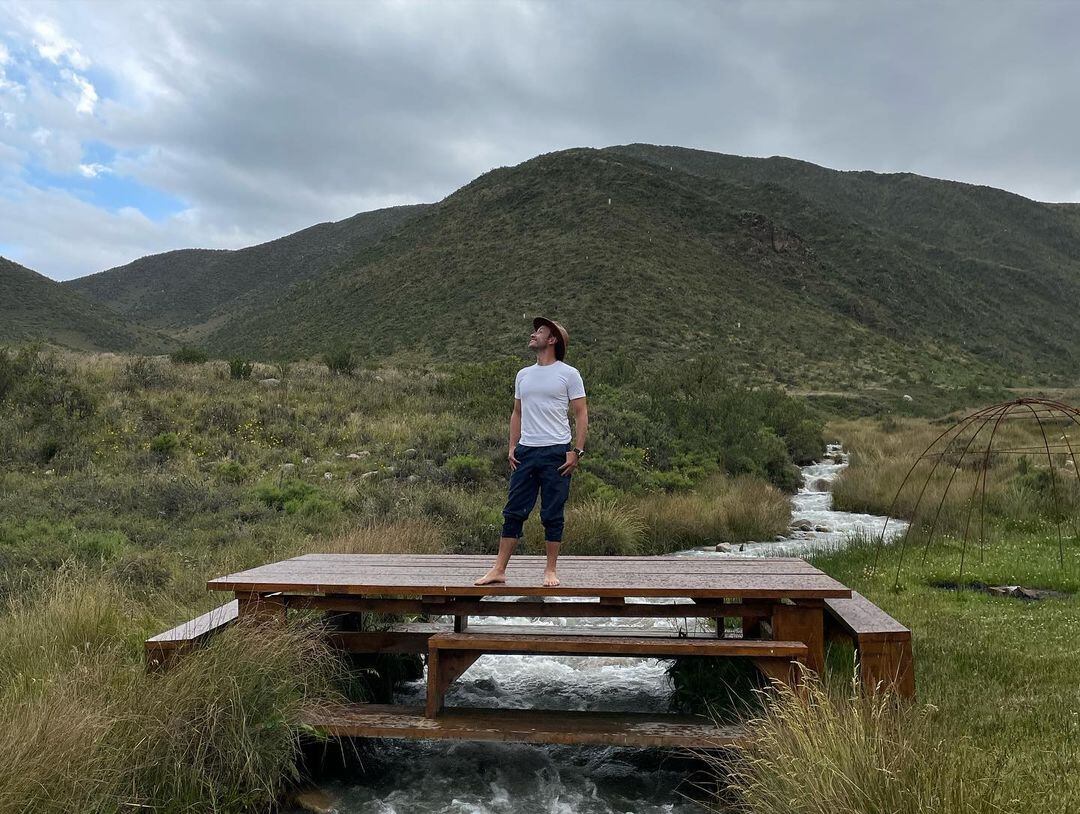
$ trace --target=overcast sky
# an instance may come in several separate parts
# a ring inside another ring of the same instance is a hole
[[[1000,187],[1043,201],[1080,201],[1080,2],[801,2],[361,2],[106,2],[0,0],[0,254],[59,280],[88,274],[155,252],[190,246],[234,248],[263,241],[320,222],[383,206],[440,199],[484,171],[566,147],[651,142],[755,156],[786,155],[841,169],[904,171]]]

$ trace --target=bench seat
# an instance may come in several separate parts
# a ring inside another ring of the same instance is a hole
[[[747,657],[769,678],[794,685],[798,678],[796,664],[804,664],[807,656],[807,646],[801,642],[687,637],[567,635],[539,633],[438,633],[428,639],[428,674],[426,715],[433,717],[442,710],[446,691],[480,656],[487,654],[511,655],[598,656],[669,658],[688,656],[714,656]]]
[[[825,599],[830,634],[848,637],[853,641],[859,662],[860,680],[866,689],[873,690],[882,685],[890,687],[902,698],[915,698],[915,689],[911,631],[859,593],[853,590],[851,599]]]
[[[239,613],[238,602],[234,600],[223,605],[147,640],[144,645],[147,669],[159,670],[168,668],[174,660],[198,646],[215,633],[235,622]]]

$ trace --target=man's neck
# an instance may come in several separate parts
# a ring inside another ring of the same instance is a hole
[[[550,365],[556,362],[557,360],[553,349],[545,348],[537,353],[536,361],[537,365],[544,366]]]

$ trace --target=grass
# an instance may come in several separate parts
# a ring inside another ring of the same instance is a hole
[[[108,811],[146,806],[167,812],[265,809],[298,773],[299,706],[337,695],[384,698],[397,678],[416,677],[414,662],[369,662],[347,675],[303,625],[282,631],[229,631],[167,675],[147,676],[142,664],[143,639],[211,608],[206,578],[307,552],[376,553],[492,553],[497,545],[506,485],[505,436],[509,405],[501,398],[514,366],[359,368],[350,375],[333,375],[323,364],[255,365],[250,378],[232,378],[228,364],[27,350],[0,354],[0,718],[0,812]],[[626,390],[608,386],[591,398],[595,413],[589,458],[576,476],[567,515],[567,553],[655,552],[711,542],[744,529],[786,528],[790,511],[784,492],[758,478],[723,474],[725,460],[738,453],[739,467],[789,476],[789,449],[804,449],[820,431],[820,422],[800,404],[773,393],[758,396],[729,388],[695,393],[677,419],[689,425],[736,410],[754,415],[755,443],[737,445],[700,431],[688,443],[673,435],[668,419]],[[681,512],[714,508],[708,525],[677,536],[664,527]],[[524,549],[543,541],[535,512]]]

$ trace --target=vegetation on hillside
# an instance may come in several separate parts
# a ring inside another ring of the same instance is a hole
[[[21,342],[33,340],[48,341],[75,349],[90,350],[157,352],[170,346],[172,340],[161,334],[138,325],[103,305],[84,297],[62,285],[22,266],[0,257],[0,343]]]

